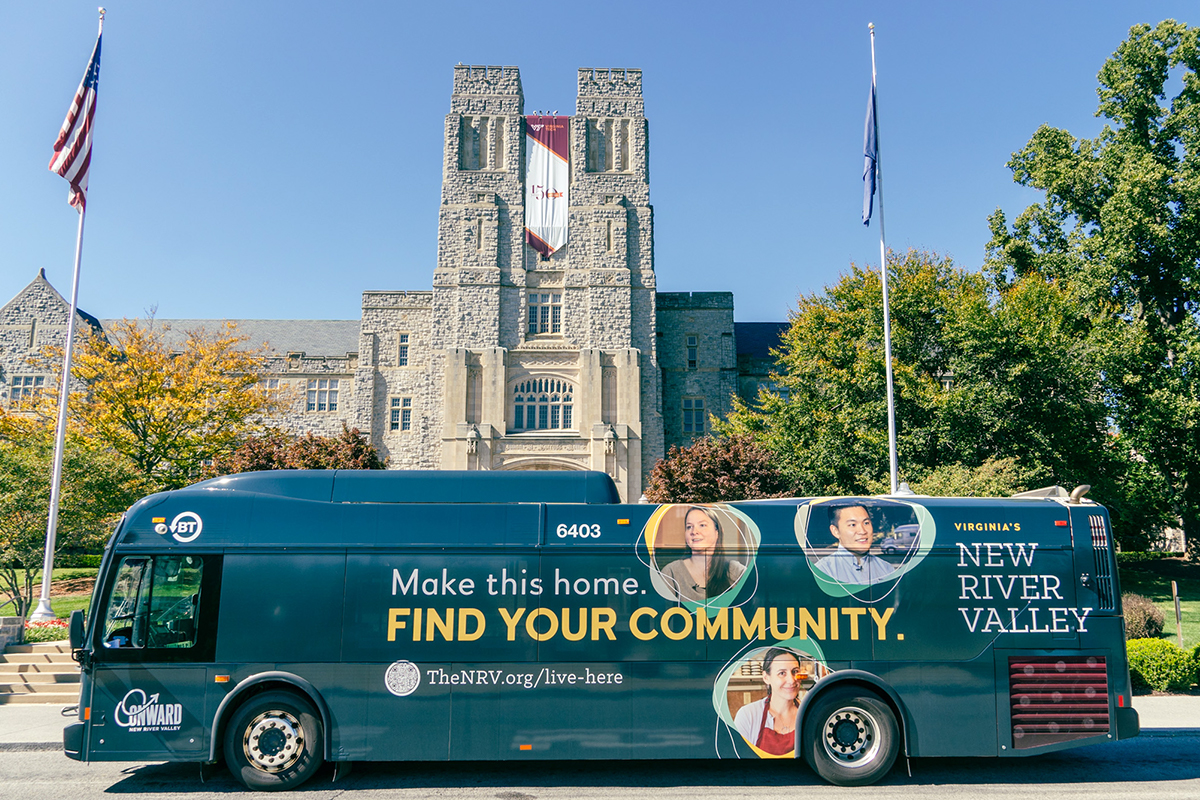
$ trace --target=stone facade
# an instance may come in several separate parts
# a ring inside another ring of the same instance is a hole
[[[54,390],[58,383],[60,370],[48,369],[39,356],[45,347],[64,347],[66,340],[70,305],[46,279],[42,269],[31,283],[0,310],[0,403],[9,408],[19,407],[24,399],[36,392]],[[103,331],[100,321],[88,314],[77,311],[74,331],[77,339]]]
[[[279,392],[285,408],[273,422],[291,431],[334,434],[345,424],[365,431],[393,469],[598,469],[613,475],[624,500],[636,501],[653,466],[671,445],[683,445],[710,430],[709,416],[727,414],[741,377],[732,293],[657,293],[649,185],[649,136],[639,69],[579,69],[576,113],[570,124],[568,243],[546,258],[525,243],[525,125],[522,87],[517,67],[455,66],[449,115],[444,120],[443,178],[432,291],[364,291],[360,321],[237,321],[251,344],[267,343],[269,390]],[[27,312],[9,314],[0,321],[0,336],[12,338],[11,348],[33,341]],[[55,291],[41,278],[19,295],[24,310]],[[216,320],[162,320],[176,333],[219,324]],[[44,316],[52,323],[66,312],[48,309]],[[538,324],[553,314],[554,325]]]

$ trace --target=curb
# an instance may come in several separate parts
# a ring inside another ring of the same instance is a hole
[[[1154,738],[1167,738],[1200,736],[1200,728],[1149,728],[1140,730],[1139,737]]]

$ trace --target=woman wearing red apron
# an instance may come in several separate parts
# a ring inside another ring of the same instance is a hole
[[[795,746],[795,726],[798,712],[800,680],[801,671],[798,658],[792,652],[779,648],[770,648],[763,657],[763,680],[767,687],[767,697],[739,708],[734,724],[746,740],[765,753],[775,756],[785,756],[791,754]]]

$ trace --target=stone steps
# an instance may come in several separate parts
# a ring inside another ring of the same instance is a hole
[[[80,677],[78,666],[71,658],[69,643],[65,642],[10,645],[0,657],[0,705],[13,704],[44,704],[67,705],[78,702]]]

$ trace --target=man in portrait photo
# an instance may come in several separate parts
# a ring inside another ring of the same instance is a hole
[[[873,524],[869,511],[862,505],[831,506],[829,511],[830,531],[838,545],[834,553],[816,562],[815,567],[841,584],[868,585],[887,579],[896,569],[892,564],[869,553],[874,540]]]

